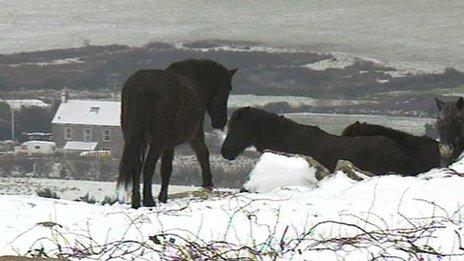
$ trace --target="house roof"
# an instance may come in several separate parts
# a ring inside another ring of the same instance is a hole
[[[0,100],[1,101],[6,103],[14,110],[19,110],[23,107],[37,107],[46,108],[50,105],[47,104],[41,100],[37,99],[9,99],[7,100]]]
[[[72,141],[67,141],[63,148],[65,150],[74,150],[91,151],[96,149],[98,143],[96,142],[90,142]]]
[[[113,126],[120,126],[120,109],[121,105],[120,102],[112,101],[90,100],[68,100],[68,101],[61,103],[52,121],[52,124],[71,124],[90,125]]]
[[[22,145],[44,145],[55,146],[55,142],[47,141],[31,140],[33,141],[27,141],[21,144]]]

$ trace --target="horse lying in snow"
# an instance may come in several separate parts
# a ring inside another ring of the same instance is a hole
[[[440,158],[439,143],[430,137],[424,136],[417,136],[397,130],[379,125],[363,123],[356,121],[356,122],[346,127],[341,136],[357,137],[355,136],[373,136],[380,135],[391,139],[397,143],[400,148],[405,154],[414,159],[416,166],[420,172],[424,172],[436,167],[440,167]]]
[[[314,126],[300,124],[275,114],[251,107],[243,107],[234,112],[229,122],[228,133],[221,150],[223,157],[230,160],[234,159],[249,146],[253,146],[261,152],[268,148],[276,151],[309,155],[333,172],[339,159],[348,160],[361,169],[377,174],[386,174],[390,172],[406,175],[414,175],[418,173],[412,159],[403,152],[394,141],[383,136],[349,137],[338,136],[329,134]]]

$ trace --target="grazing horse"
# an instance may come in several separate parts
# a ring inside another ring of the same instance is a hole
[[[253,145],[259,152],[269,148],[276,151],[309,155],[333,172],[339,159],[349,160],[360,169],[378,174],[384,174],[391,172],[408,175],[413,175],[417,173],[413,161],[403,153],[394,141],[382,136],[354,137],[344,137],[329,134],[314,126],[299,124],[281,116],[258,109],[249,107],[245,107],[237,110],[233,113],[228,126],[228,133],[221,150],[223,157],[230,160],[234,159],[247,147]]]
[[[204,142],[203,122],[206,112],[210,115],[212,127],[218,129],[223,129],[227,122],[227,104],[232,78],[237,69],[228,70],[223,66],[211,60],[186,60],[171,64],[166,70],[140,70],[129,77],[122,88],[121,123],[125,143],[120,165],[120,170],[117,184],[120,194],[124,186],[125,193],[131,192],[131,200],[133,209],[140,207],[140,171],[143,175],[143,206],[155,206],[152,194],[152,179],[157,161],[161,156],[161,189],[158,199],[162,202],[166,202],[174,152],[174,148],[180,144],[188,142],[195,153],[202,169],[202,186],[206,188],[213,188],[209,159],[209,152]]]
[[[442,167],[446,167],[458,158],[464,150],[464,100],[461,96],[456,102],[444,102],[438,99],[435,99],[437,106],[439,110],[436,121],[436,125],[440,140],[439,150],[441,155],[441,163]]]
[[[379,125],[356,122],[346,127],[341,136],[373,136],[380,135],[391,139],[396,142],[404,153],[414,159],[420,172],[424,172],[436,167],[440,167],[440,160],[439,143],[430,137],[424,136],[417,136],[401,131]]]

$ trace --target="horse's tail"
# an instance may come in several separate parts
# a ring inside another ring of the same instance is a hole
[[[124,101],[124,96],[121,105],[121,125],[124,138],[124,148],[121,159],[119,169],[119,175],[117,181],[117,190],[118,200],[120,203],[124,202],[125,196],[129,197],[130,193],[132,193],[132,188],[134,184],[134,180],[140,180],[136,175],[140,175],[148,142],[148,129],[147,112],[143,110],[146,109],[140,102],[136,103],[132,102],[128,104],[128,101]]]

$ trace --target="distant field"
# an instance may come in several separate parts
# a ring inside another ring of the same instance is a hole
[[[424,125],[427,123],[433,123],[435,119],[429,118],[401,117],[378,115],[345,114],[332,114],[310,113],[297,113],[293,114],[286,114],[286,116],[298,122],[305,124],[315,125],[332,134],[341,134],[344,128],[348,125],[356,121],[372,123],[373,124],[378,124],[405,131],[417,135],[425,135],[425,130]]]
[[[254,106],[263,106],[269,103],[282,102],[286,102],[292,106],[296,107],[305,105],[307,106],[322,107],[326,107],[348,105],[354,105],[370,103],[377,103],[376,101],[368,100],[342,99],[318,99],[302,96],[285,96],[263,95],[230,95],[228,102],[228,106],[231,107]]]

